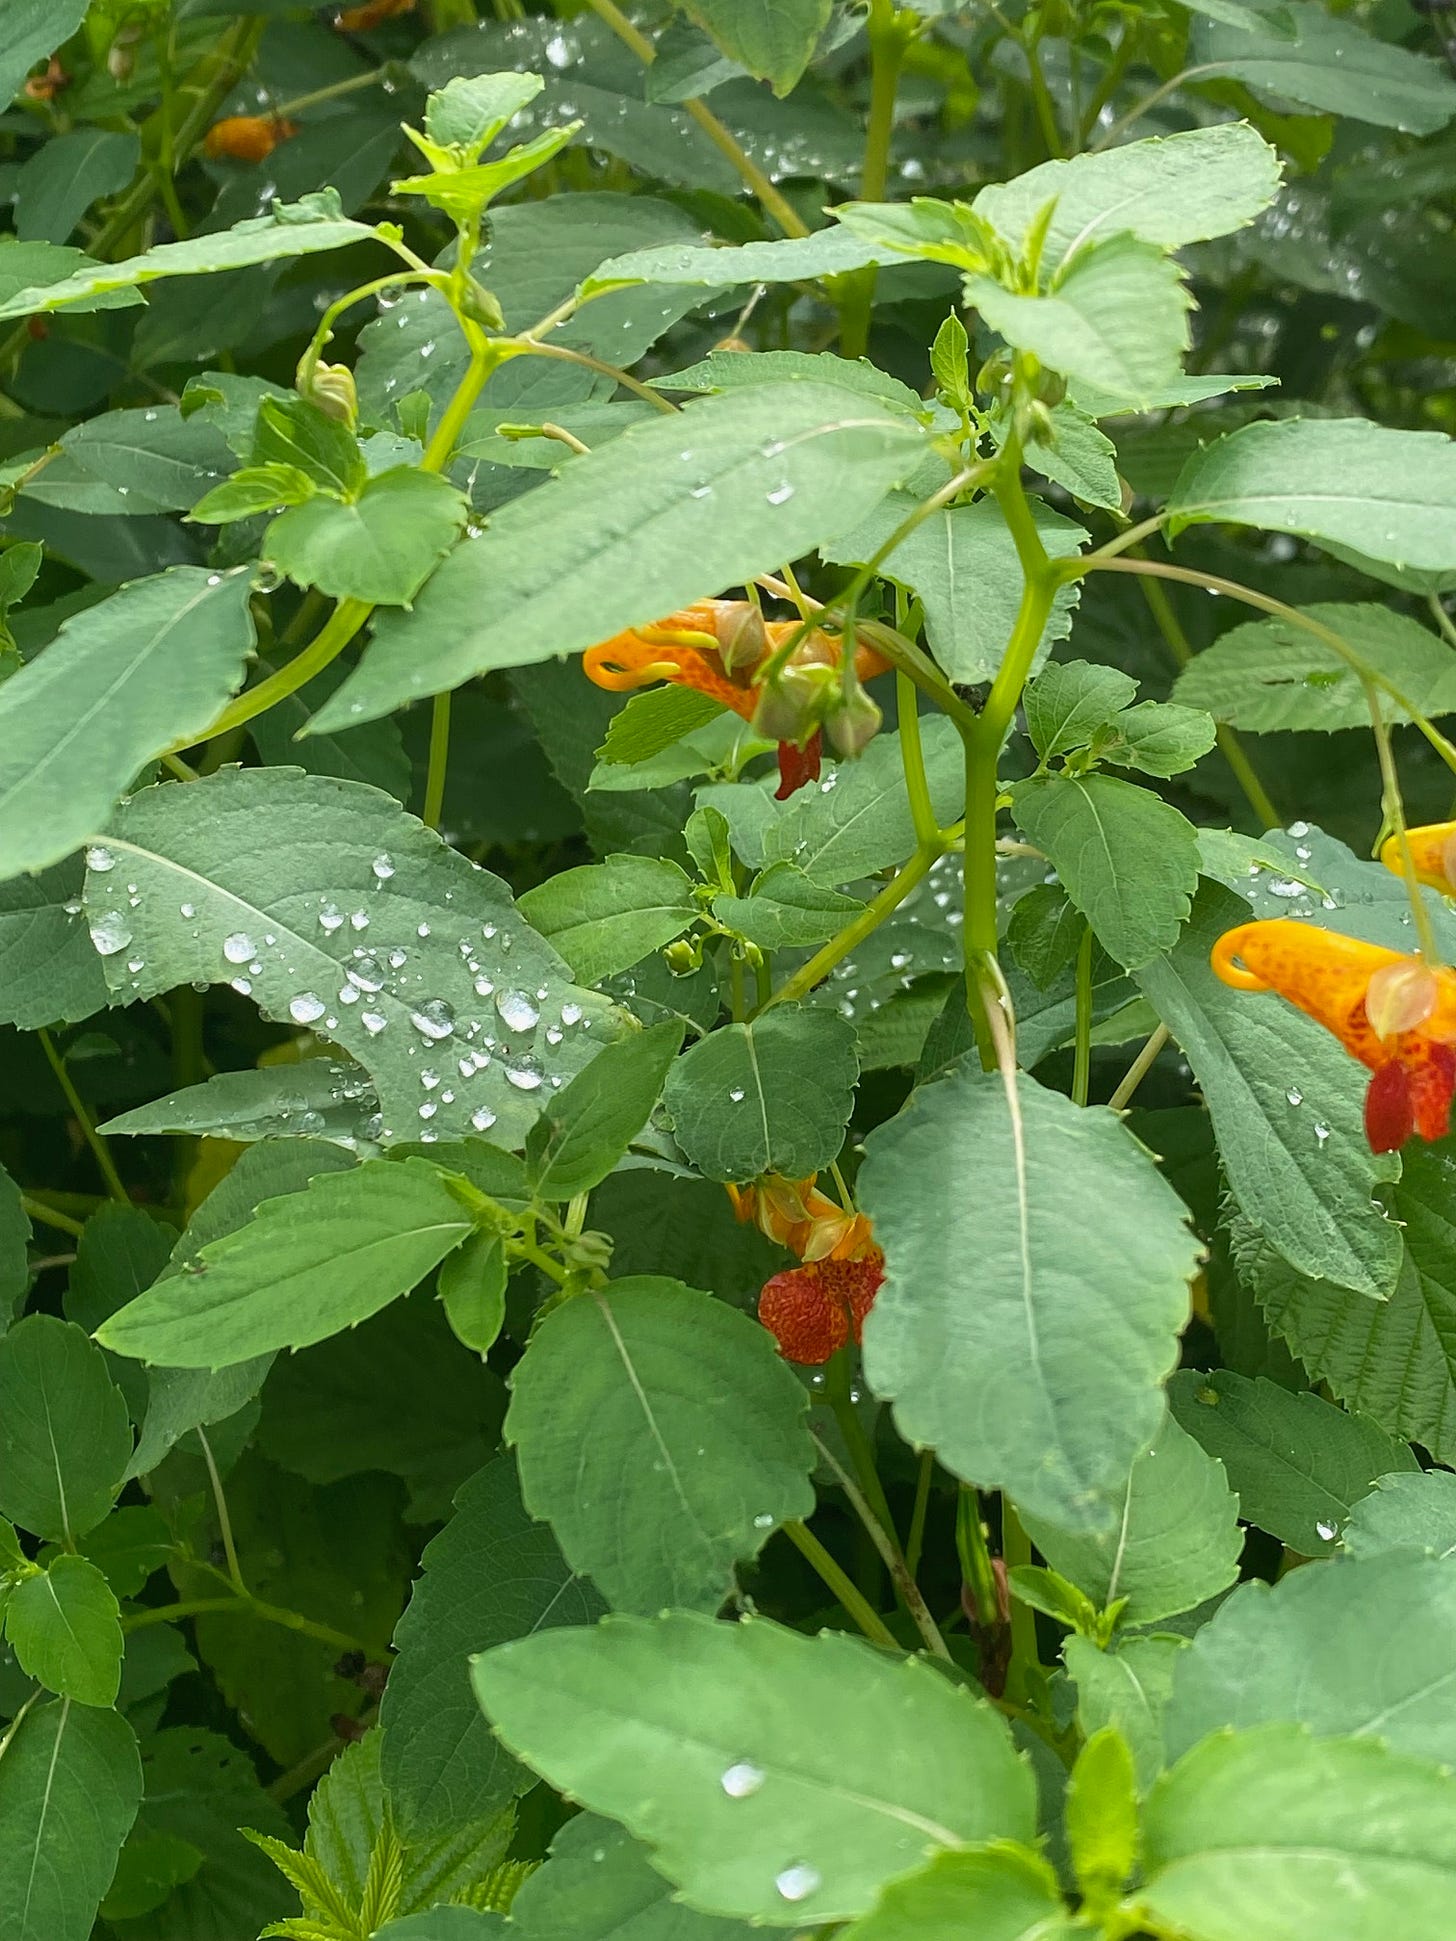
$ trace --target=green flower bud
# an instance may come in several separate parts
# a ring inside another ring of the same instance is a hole
[[[345,365],[332,365],[319,362],[306,374],[300,366],[298,382],[301,393],[327,416],[353,429],[357,421],[357,394],[353,373]]]
[[[839,755],[845,758],[857,757],[880,730],[883,719],[882,711],[866,691],[857,685],[850,695],[838,697],[824,714],[824,728],[831,744]]]
[[[754,731],[769,740],[803,744],[819,727],[837,684],[837,671],[825,665],[808,665],[791,661],[780,672],[775,680],[761,689],[753,721]]]
[[[723,665],[729,673],[756,668],[769,652],[768,636],[760,611],[748,601],[720,604],[715,614],[715,632]]]

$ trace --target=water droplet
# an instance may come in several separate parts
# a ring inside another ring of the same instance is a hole
[[[350,915],[349,921],[352,928],[357,931],[362,931],[368,928],[370,919],[367,913],[362,910],[357,910]]]
[[[223,941],[222,953],[228,962],[242,965],[254,956],[254,945],[252,939],[245,933],[230,933]]]
[[[496,1122],[496,1115],[489,1107],[481,1106],[472,1112],[470,1123],[478,1131],[485,1132]]]
[[[346,984],[338,991],[337,996],[339,1003],[346,1005],[351,1005],[359,1001],[360,991],[352,985]]]
[[[766,1530],[774,1527],[775,1519],[771,1512],[762,1512],[755,1515],[752,1520],[754,1529]]]
[[[378,958],[367,952],[356,952],[354,961],[345,967],[345,975],[348,982],[359,990],[370,993],[380,992],[386,981],[385,969]]]
[[[725,1794],[734,1799],[750,1797],[760,1789],[766,1776],[762,1769],[749,1761],[740,1761],[726,1769],[721,1776],[721,1785]]]
[[[744,1088],[740,1087],[732,1087],[728,1094],[730,1101],[736,1104],[742,1102],[746,1096]]]
[[[552,1046],[560,1045],[564,1040],[564,1032],[560,1026],[553,1025],[547,1027],[544,1035],[547,1043]]]
[[[570,1027],[576,1025],[581,1019],[583,1015],[582,1008],[573,1002],[564,1002],[561,1007],[561,1018],[563,1025]]]
[[[1303,1103],[1303,1093],[1296,1088],[1292,1087],[1286,1093],[1287,1100],[1290,1106],[1297,1107]]]
[[[331,934],[341,928],[346,919],[333,902],[326,902],[320,909],[317,920],[321,929],[327,934]]]
[[[509,990],[496,995],[495,1002],[496,1008],[504,1024],[513,1031],[524,1032],[534,1029],[539,1021],[539,1010],[528,994],[520,990]]]
[[[381,852],[373,858],[371,865],[372,872],[378,881],[388,881],[395,873],[395,865],[387,852]]]
[[[418,1107],[418,1116],[423,1120],[428,1120],[435,1116],[438,1108],[436,1102],[432,1100],[427,1100]]]
[[[322,1016],[326,1008],[324,1001],[313,991],[305,991],[290,999],[288,1007],[290,1017],[299,1025],[310,1025]]]
[[[421,922],[417,927],[416,935],[422,939],[428,938],[431,934],[431,927],[428,922]]]
[[[376,1036],[386,1028],[388,1020],[384,1015],[370,1011],[360,1013],[360,1021],[366,1031],[372,1036]]]
[[[246,996],[252,995],[252,983],[250,979],[242,975],[231,980],[231,988],[240,994]]]
[[[195,906],[188,902],[183,902],[179,907],[179,914],[185,919],[190,919],[196,915]]]
[[[776,506],[784,504],[794,496],[795,488],[787,479],[766,493],[765,497],[768,504]]]
[[[1316,1122],[1313,1127],[1314,1134],[1318,1145],[1322,1148],[1330,1135],[1330,1129],[1328,1125],[1322,1122]]]
[[[531,1091],[540,1088],[544,1076],[539,1060],[528,1053],[517,1056],[506,1068],[506,1076],[511,1086],[524,1091]]]
[[[1318,1536],[1322,1541],[1328,1542],[1333,1540],[1337,1533],[1336,1525],[1322,1521],[1317,1521],[1315,1528]]]
[[[426,999],[410,1014],[412,1024],[424,1037],[432,1041],[439,1041],[452,1034],[454,1027],[454,1015],[452,1007],[441,998]]]
[[[90,932],[94,946],[100,955],[107,956],[116,955],[132,942],[132,932],[119,912],[111,911],[98,916],[90,922]]]
[[[783,1869],[775,1878],[775,1886],[782,1899],[792,1903],[803,1901],[816,1892],[822,1883],[822,1877],[816,1868],[804,1863],[795,1863]]]

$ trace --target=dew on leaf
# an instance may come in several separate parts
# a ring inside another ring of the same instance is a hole
[[[311,1025],[322,1016],[326,1008],[324,1001],[313,991],[305,991],[291,998],[288,1005],[289,1015],[299,1025]]]
[[[251,937],[242,932],[233,932],[224,938],[222,946],[222,954],[229,963],[243,964],[249,961],[255,954],[255,948]]]
[[[720,1782],[723,1790],[730,1798],[738,1799],[750,1797],[762,1787],[766,1776],[762,1768],[746,1760],[737,1762],[729,1767],[722,1773]]]

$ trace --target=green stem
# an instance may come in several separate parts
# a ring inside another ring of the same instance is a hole
[[[927,1448],[921,1452],[909,1534],[905,1552],[907,1569],[913,1577],[917,1577],[922,1556],[931,1489],[935,1465],[934,1451]]]
[[[787,236],[802,237],[810,231],[763,171],[756,165],[716,115],[696,96],[680,104],[723,155]],[[656,60],[657,48],[611,0],[587,0],[587,5],[646,66]]]
[[[1088,1102],[1090,1083],[1091,1037],[1093,1006],[1093,935],[1090,925],[1086,925],[1077,953],[1074,1068],[1071,1096],[1074,1103],[1085,1107]]]
[[[200,1425],[195,1431],[202,1451],[216,1510],[228,1577],[239,1596],[246,1599],[251,1597],[242,1574],[221,1476],[209,1440]]]
[[[292,98],[276,106],[271,112],[279,118],[287,118],[308,108],[328,102],[380,84],[385,77],[385,67],[374,68]]]
[[[898,1652],[900,1647],[892,1632],[843,1569],[803,1521],[791,1520],[782,1526],[783,1531],[867,1638],[878,1645]]]
[[[84,1233],[84,1223],[62,1212],[52,1208],[42,1201],[26,1194],[22,1194],[22,1207],[27,1216],[33,1221],[49,1226],[74,1238],[78,1238]]]
[[[978,1492],[974,1486],[961,1482],[957,1504],[956,1541],[963,1581],[970,1591],[978,1623],[983,1631],[992,1631],[1002,1622],[1000,1601],[992,1562],[987,1544]]]
[[[926,1646],[934,1656],[950,1663],[950,1655],[940,1631],[914,1579],[910,1574],[893,1534],[880,1520],[853,1479],[822,1439],[815,1434],[813,1439],[823,1461],[831,1471],[888,1570],[907,1612]]]
[[[1401,871],[1412,913],[1420,952],[1428,964],[1439,964],[1441,959],[1430,915],[1416,871],[1410,845],[1402,794],[1388,726],[1383,716],[1379,698],[1367,682],[1365,690],[1381,772],[1384,817],[1394,833],[1402,867]]]
[[[924,878],[935,861],[951,847],[961,831],[958,826],[942,833],[940,844],[934,849],[918,849],[906,864],[854,919],[772,994],[768,1005],[797,1001],[804,997],[845,957],[867,938],[905,899]]]
[[[918,845],[922,848],[936,847],[940,841],[940,830],[931,799],[924,761],[916,689],[909,676],[898,668],[895,677],[899,740],[907,794]]]
[[[888,1536],[898,1549],[898,1539],[888,1502],[878,1472],[874,1451],[857,1411],[851,1392],[853,1350],[847,1345],[832,1357],[825,1371],[827,1398],[865,1498]]]
[[[914,14],[902,13],[891,0],[871,0],[867,30],[871,67],[871,91],[860,187],[860,200],[883,201],[887,192],[897,93],[905,56],[920,24]],[[873,267],[845,278],[840,311],[840,353],[849,359],[864,355],[867,345],[877,272]]]
[[[1216,729],[1218,745],[1254,814],[1265,830],[1282,826],[1283,820],[1264,787],[1235,730],[1221,722]],[[1194,658],[1194,652],[1165,588],[1157,578],[1143,575],[1138,581],[1150,610],[1170,652],[1181,669]]]
[[[113,1199],[124,1205],[130,1204],[130,1198],[117,1170],[105,1140],[97,1131],[93,1120],[73,1082],[49,1031],[42,1026],[36,1033],[47,1059],[86,1142],[91,1150],[108,1191]]]
[[[447,689],[433,697],[426,787],[422,819],[427,827],[438,830],[443,808],[449,752],[452,692]]]
[[[228,704],[202,739],[210,739],[251,721],[304,686],[335,659],[362,628],[373,608],[363,600],[341,600],[315,639],[292,660]]]
[[[1109,1099],[1109,1109],[1116,1112],[1125,1109],[1142,1081],[1170,1039],[1168,1028],[1160,1024],[1147,1040]]]
[[[680,409],[659,391],[626,371],[588,353],[563,346],[539,342],[527,336],[509,340],[515,354],[540,356],[571,362],[613,378],[617,383],[667,415],[674,415]]]
[[[315,1622],[293,1611],[270,1605],[248,1593],[224,1596],[184,1599],[169,1605],[150,1607],[123,1617],[122,1628],[127,1634],[158,1624],[195,1616],[230,1612],[243,1613],[327,1645],[341,1653],[361,1651],[368,1657],[374,1655],[373,1647],[353,1636]]]
[[[1427,601],[1428,607],[1440,631],[1449,644],[1456,648],[1456,624],[1448,613],[1439,594],[1433,592],[1428,595]]]
[[[1066,145],[1057,121],[1055,109],[1040,58],[1037,39],[1022,35],[1021,43],[1028,65],[1031,91],[1039,125],[1050,157],[1060,159],[1066,156]]]
[[[1207,75],[1217,74],[1220,70],[1212,63],[1185,68],[1139,99],[1125,114],[1112,124],[1096,142],[1092,144],[1088,152],[1096,153],[1113,146],[1125,132],[1161,101],[1189,82]]]
[[[1028,1672],[1040,1666],[1036,1634],[1035,1611],[1013,1595],[1010,1601],[1010,1623],[1012,1638],[1012,1651],[1007,1680],[1008,1696],[1023,1704],[1028,1698]],[[1008,1572],[1032,1562],[1032,1547],[1010,1498],[1002,1492],[1002,1556]]]

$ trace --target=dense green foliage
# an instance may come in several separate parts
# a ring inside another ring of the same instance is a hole
[[[1442,847],[1456,757],[1456,271],[1456,8],[1439,0],[573,0],[0,0],[0,594],[0,1941],[741,1941],[756,1927],[849,1940],[1445,1941],[1456,1897],[1456,1173],[1442,1107],[1456,1083],[1456,848]],[[1263,996],[1218,940],[1264,918],[1291,955]],[[1342,1012],[1298,980],[1344,942],[1365,967]]]

